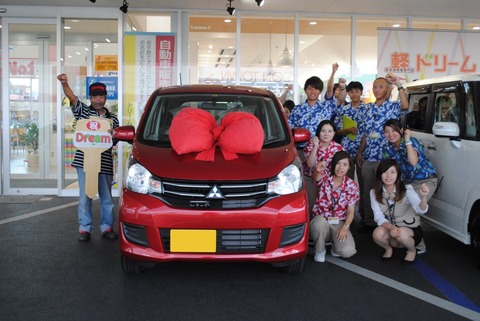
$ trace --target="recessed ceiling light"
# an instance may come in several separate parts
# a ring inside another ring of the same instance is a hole
[[[400,27],[400,24],[393,24],[392,27],[396,28]]]
[[[233,21],[230,19],[225,19],[224,21],[225,23],[229,23]]]
[[[66,30],[70,30],[72,28],[69,26],[64,26],[65,31]]]
[[[317,22],[316,21],[312,21],[308,23],[311,25],[317,25]]]
[[[471,29],[473,30],[480,30],[480,26],[476,26]]]

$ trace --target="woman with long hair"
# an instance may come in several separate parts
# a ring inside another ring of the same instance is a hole
[[[406,248],[406,255],[403,261],[405,263],[414,263],[416,256],[416,250],[415,246],[419,244],[423,237],[423,232],[420,222],[419,214],[424,214],[428,211],[427,196],[430,190],[426,184],[422,184],[418,195],[411,184],[405,185],[401,178],[401,171],[400,167],[396,161],[392,159],[384,159],[380,163],[376,173],[375,187],[370,192],[371,205],[374,215],[374,219],[378,226],[373,232],[373,239],[380,246],[385,249],[382,260],[387,261],[391,259],[393,254],[393,248]]]
[[[349,154],[344,151],[339,151],[332,158],[330,171],[325,171],[325,162],[318,162],[313,178],[318,182],[319,189],[315,204],[312,211],[314,216],[310,224],[310,233],[311,239],[315,242],[314,249],[315,254],[314,259],[315,262],[324,262],[326,252],[325,243],[331,241],[332,245],[331,255],[346,258],[353,256],[356,252],[354,239],[350,231],[350,225],[353,221],[354,215],[355,204],[359,199],[359,187],[347,174],[352,165],[352,160]]]

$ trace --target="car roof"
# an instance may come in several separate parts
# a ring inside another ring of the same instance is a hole
[[[446,76],[431,78],[420,80],[413,81],[405,84],[404,87],[415,87],[424,85],[428,85],[438,83],[445,83],[459,81],[464,81],[462,82],[471,81],[480,81],[480,74],[463,74],[461,75],[456,75]]]
[[[155,90],[155,94],[165,95],[166,94],[174,94],[197,93],[206,93],[231,94],[254,95],[268,97],[272,96],[271,92],[265,89],[247,86],[223,85],[214,85],[196,84],[194,85],[183,85],[159,88]]]

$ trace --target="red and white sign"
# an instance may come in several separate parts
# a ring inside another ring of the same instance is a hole
[[[112,137],[108,130],[110,126],[106,130],[102,128],[101,122],[94,120],[88,120],[85,125],[88,130],[79,130],[75,131],[73,144],[79,149],[90,148],[99,148],[104,150],[110,148],[113,144]]]
[[[101,153],[110,148],[113,144],[112,138],[110,132],[112,125],[111,119],[96,117],[92,117],[89,119],[81,119],[77,121],[73,144],[76,147],[84,152],[84,160],[83,169],[85,173],[85,192],[91,199],[98,193],[98,174],[101,169]]]
[[[480,68],[480,57],[477,53],[480,49],[480,34],[475,32],[457,31],[427,30],[393,29],[378,29],[378,75],[381,76],[391,72],[409,81],[451,75],[477,73]]]

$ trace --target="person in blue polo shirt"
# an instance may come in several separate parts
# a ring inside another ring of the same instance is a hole
[[[337,99],[332,99],[323,101],[319,101],[319,98],[324,88],[323,80],[316,76],[312,76],[305,81],[304,90],[307,97],[305,102],[294,107],[288,119],[288,123],[291,129],[298,127],[308,129],[312,138],[314,137],[319,124],[323,120],[330,120],[336,116],[337,102]],[[343,103],[346,95],[345,90],[343,90],[344,94],[342,98],[338,100],[339,103]],[[297,149],[302,149],[305,147],[306,143],[297,145]]]
[[[419,140],[412,136],[410,130],[402,128],[400,121],[396,119],[391,119],[386,121],[383,127],[385,136],[387,140],[383,148],[383,157],[386,159],[395,159],[401,168],[401,179],[407,184],[411,184],[418,195],[421,187],[424,183],[428,187],[429,192],[426,196],[427,203],[429,201],[436,189],[437,185],[437,177],[436,170],[432,163],[424,151],[424,147]],[[426,252],[426,246],[423,239],[416,247],[418,255]]]
[[[379,77],[374,81],[372,89],[376,99],[376,101],[368,104],[364,116],[364,120],[359,129],[359,133],[362,139],[357,156],[357,162],[361,167],[361,172],[363,183],[361,187],[362,208],[361,211],[363,225],[360,230],[371,231],[376,227],[369,197],[370,190],[374,187],[376,170],[380,162],[383,158],[382,149],[385,139],[383,128],[384,123],[389,119],[399,119],[402,114],[407,114],[409,105],[407,96],[399,78],[391,74],[387,74],[386,77]],[[392,83],[397,86],[399,94],[399,101],[391,101],[390,98]]]

